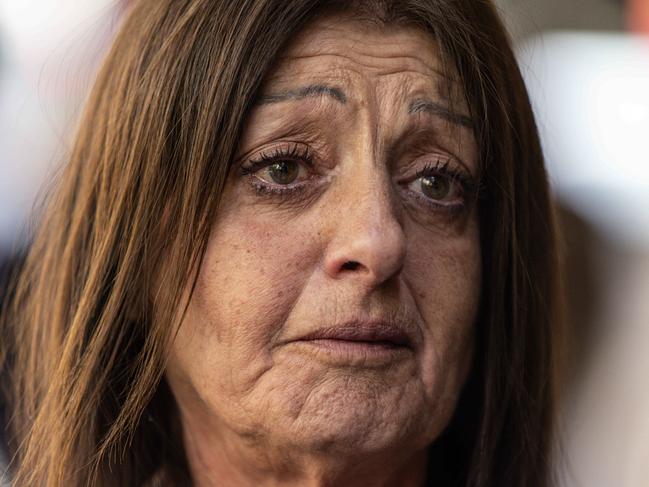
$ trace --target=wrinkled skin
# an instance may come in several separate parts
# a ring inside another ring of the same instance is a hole
[[[463,99],[447,100],[448,81],[440,75],[441,61],[433,41],[425,32],[405,27],[376,28],[341,16],[318,19],[293,41],[265,82],[263,94],[247,122],[238,157],[231,173],[188,312],[175,342],[166,375],[180,407],[188,460],[197,485],[420,485],[426,473],[425,451],[447,425],[471,365],[475,322],[480,293],[481,267],[477,214],[469,183],[478,177],[476,141],[466,119],[469,112]],[[312,331],[354,319],[391,319],[407,332],[410,342],[393,355],[377,357],[362,350],[336,354],[297,339]],[[458,177],[437,173],[438,186],[427,193],[418,172],[432,165],[456,172]],[[240,170],[262,155],[280,158],[244,175]],[[264,184],[275,189],[302,185],[299,191],[281,194],[254,189]],[[270,165],[279,161],[294,180],[288,185]],[[437,108],[422,110],[422,98],[433,102]],[[303,159],[306,146],[312,167]]]

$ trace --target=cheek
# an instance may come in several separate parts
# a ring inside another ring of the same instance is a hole
[[[279,333],[294,304],[300,295],[308,277],[307,271],[313,264],[313,240],[309,238],[309,232],[300,229],[299,222],[283,223],[284,231],[278,231],[278,222],[267,221],[263,216],[225,211],[214,227],[202,265],[194,295],[175,347],[177,354],[186,357],[186,362],[192,373],[235,393],[246,391],[259,376],[272,365],[270,351],[274,336]]]
[[[479,305],[481,284],[481,256],[477,222],[471,222],[462,234],[443,239],[430,239],[428,234],[418,233],[413,234],[407,267],[404,271],[410,285],[413,297],[424,322],[424,345],[421,356],[422,378],[426,392],[432,396],[438,391],[445,391],[452,395],[458,393],[463,384],[471,364],[473,352],[474,329]]]

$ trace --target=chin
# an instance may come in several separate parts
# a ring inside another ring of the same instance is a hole
[[[420,449],[431,443],[444,426],[438,427],[434,418],[430,417],[430,411],[414,398],[407,402],[408,407],[404,407],[400,401],[395,401],[393,395],[370,387],[361,387],[347,388],[332,384],[331,388],[324,387],[308,395],[308,399],[299,409],[298,415],[289,419],[290,425],[285,431],[291,431],[286,441],[293,442],[295,447],[302,448],[322,453],[359,455],[384,452],[396,449]]]

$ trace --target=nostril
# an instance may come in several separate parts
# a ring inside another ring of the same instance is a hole
[[[359,263],[354,261],[348,261],[342,266],[342,270],[352,270],[352,271],[357,269],[359,265]]]

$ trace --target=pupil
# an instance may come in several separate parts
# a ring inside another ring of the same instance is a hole
[[[298,172],[298,168],[296,163],[289,161],[284,161],[275,163],[270,166],[269,171],[270,175],[275,182],[281,184],[288,184],[292,182],[296,179]]]
[[[442,199],[448,195],[450,189],[450,185],[447,179],[434,176],[428,176],[422,180],[422,191],[429,197],[433,199]]]

